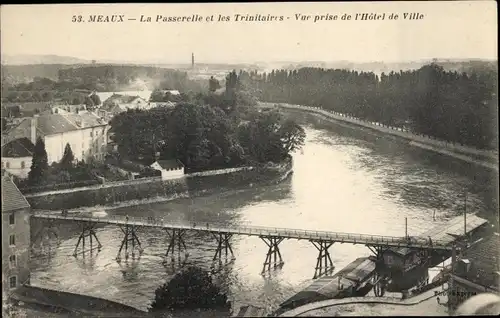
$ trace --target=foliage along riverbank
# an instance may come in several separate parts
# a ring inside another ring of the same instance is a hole
[[[257,98],[262,101],[276,103],[285,103],[320,107],[328,111],[334,111],[369,121],[382,123],[387,126],[406,127],[419,134],[429,135],[442,140],[463,144],[482,149],[498,149],[498,100],[497,96],[498,76],[498,69],[478,69],[465,73],[446,71],[439,65],[432,63],[417,70],[383,73],[379,76],[372,72],[361,72],[337,69],[312,68],[308,67],[295,70],[274,70],[268,73],[257,74],[257,72],[240,74],[242,82],[255,92]]]
[[[279,182],[286,178],[292,171],[293,165],[292,157],[288,156],[281,163],[260,165],[250,169],[235,171],[230,170],[226,173],[217,174],[186,176],[182,178],[164,181],[155,179],[144,183],[122,184],[115,187],[86,189],[81,191],[58,193],[41,196],[26,197],[33,209],[53,210],[86,208],[98,206],[104,208],[118,206],[137,205],[153,200],[157,202],[171,200],[180,197],[191,197],[249,187],[253,185],[261,185]]]

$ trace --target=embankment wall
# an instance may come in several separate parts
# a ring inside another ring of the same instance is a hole
[[[321,117],[331,121],[346,123],[352,126],[364,127],[386,135],[390,135],[408,141],[410,145],[449,156],[496,171],[498,171],[498,152],[474,148],[459,144],[436,139],[430,136],[415,134],[403,128],[387,126],[379,123],[371,122],[367,121],[348,115],[315,107],[279,103],[274,106],[284,110],[307,112]]]
[[[188,174],[181,178],[168,180],[153,178],[147,180],[124,182],[88,187],[32,194],[25,196],[33,209],[51,210],[70,209],[98,206],[113,206],[124,202],[158,198],[166,200],[182,197],[190,197],[246,187],[252,184],[267,184],[281,181],[291,173],[293,165],[292,158],[288,158],[279,164],[268,164],[255,167],[246,167],[208,171]]]

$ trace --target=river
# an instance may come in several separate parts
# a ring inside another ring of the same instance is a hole
[[[417,235],[432,226],[442,224],[464,210],[464,192],[467,191],[467,212],[489,215],[498,203],[492,199],[495,185],[491,173],[453,159],[432,154],[397,141],[338,126],[304,113],[288,113],[305,125],[307,137],[303,151],[294,154],[294,174],[279,185],[250,188],[246,190],[117,209],[107,211],[108,215],[161,216],[176,222],[192,223],[217,222],[225,225],[240,224],[404,236],[406,218],[408,218],[408,231],[410,235]],[[32,262],[32,284],[106,298],[145,310],[153,298],[155,288],[167,281],[175,269],[171,264],[164,266],[162,262],[166,249],[166,234],[159,230],[149,230],[139,235],[145,251],[139,260],[117,263],[115,259],[122,237],[121,231],[113,227],[100,228],[97,234],[104,247],[97,256],[75,259],[71,255],[77,240],[77,233],[69,227],[61,230],[62,243],[48,257],[36,256]],[[236,309],[243,304],[274,307],[311,282],[316,262],[317,250],[307,241],[286,240],[279,244],[285,265],[265,277],[260,274],[268,247],[257,237],[234,236],[232,245],[236,258],[234,262],[219,268],[214,278],[226,290]],[[193,235],[188,236],[187,243],[190,254],[186,262],[209,269],[215,249],[215,240],[209,236]],[[363,246],[336,243],[329,249],[337,271],[356,258],[369,255],[369,250]]]

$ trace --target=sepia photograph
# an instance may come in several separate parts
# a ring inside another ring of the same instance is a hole
[[[493,1],[349,1],[339,2],[13,4],[0,6],[2,214],[2,317],[201,317],[457,316],[462,315],[500,315],[500,256],[497,2]]]

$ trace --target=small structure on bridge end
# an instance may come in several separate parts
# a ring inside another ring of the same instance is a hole
[[[2,293],[10,294],[24,284],[29,284],[30,278],[29,262],[30,244],[30,218],[31,208],[28,202],[11,179],[7,176],[2,175],[2,253]]]
[[[401,292],[409,289],[413,287],[418,287],[428,281],[428,269],[427,254],[426,250],[419,250],[406,247],[399,248],[389,248],[382,253],[382,260],[384,261],[377,264],[377,272],[383,276],[390,278],[390,279],[386,287],[388,292]]]

